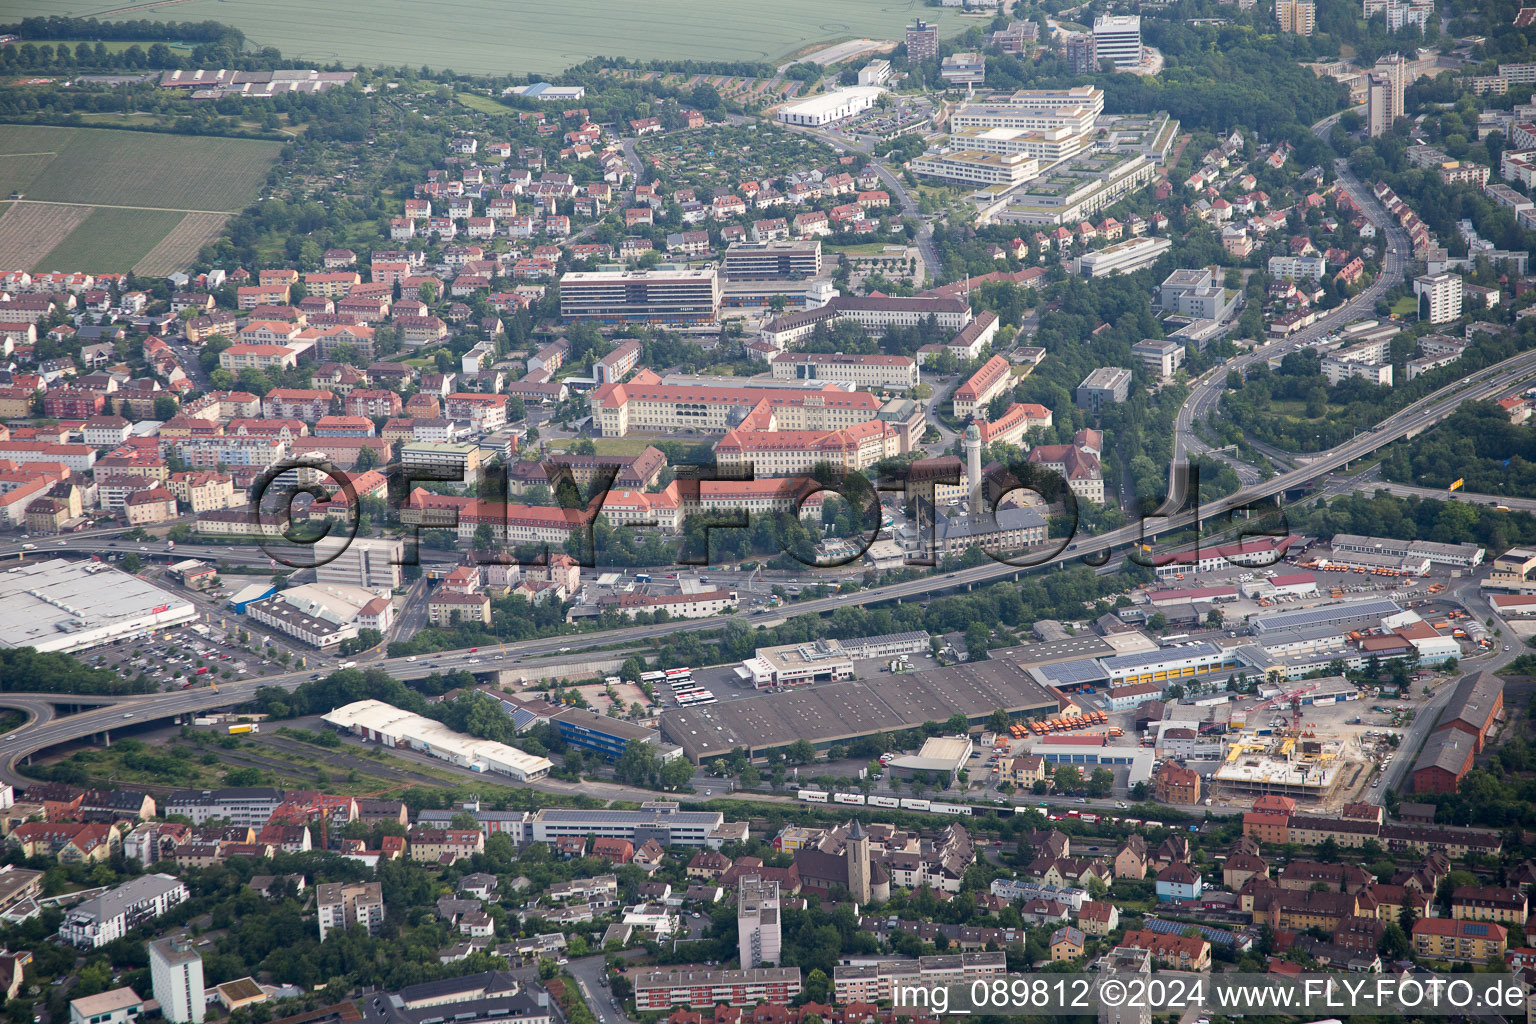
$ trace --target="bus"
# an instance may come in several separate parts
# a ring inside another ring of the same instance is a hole
[[[670,689],[674,695],[680,695],[688,693],[695,693],[703,689],[698,684],[691,682],[686,683],[672,683]]]
[[[660,671],[642,673],[639,679],[643,682],[650,683],[662,682],[665,678],[665,673]]]
[[[710,691],[705,690],[694,693],[681,695],[676,698],[679,707],[686,707],[717,703],[717,699]]]
[[[691,669],[687,667],[681,667],[664,670],[664,677],[669,680],[691,677]]]
[[[636,573],[634,578],[637,583],[648,583],[652,580],[650,574],[646,573]]]

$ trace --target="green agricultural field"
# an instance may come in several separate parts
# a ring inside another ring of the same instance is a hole
[[[193,212],[236,212],[253,199],[280,149],[280,144],[250,140],[183,136],[128,131],[0,125],[0,193],[24,192],[28,200],[157,208]]]
[[[0,265],[11,268],[96,272],[127,271],[161,274],[184,268],[201,246],[217,235],[228,216],[253,201],[278,155],[281,144],[247,140],[182,136],[104,129],[0,125],[0,196],[23,195],[0,215]]]
[[[515,5],[492,0],[462,0],[448,18],[400,0],[242,0],[188,0],[175,6],[174,17],[181,21],[216,20],[240,28],[256,46],[277,46],[285,56],[350,64],[428,66],[477,73],[501,74],[554,73],[598,55],[640,58],[782,61],[811,43],[865,36],[898,40],[913,16],[921,16],[951,35],[972,24],[952,10],[929,7],[917,0],[778,0],[770,4],[730,0],[724,6],[707,0],[654,0],[641,6],[608,0],[523,0]],[[68,0],[16,0],[7,7],[13,19],[33,15],[89,15],[99,9]],[[122,17],[144,17],[143,10],[129,9]]]
[[[97,207],[89,216],[50,251],[39,256],[32,269],[39,270],[68,270],[89,267],[92,272],[128,272],[148,254],[162,238],[174,229],[186,215],[176,212],[129,210]]]

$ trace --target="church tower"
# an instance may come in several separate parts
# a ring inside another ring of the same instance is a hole
[[[871,898],[870,840],[860,821],[854,819],[846,842],[845,855],[847,866],[848,889],[853,900],[861,905],[869,904]]]

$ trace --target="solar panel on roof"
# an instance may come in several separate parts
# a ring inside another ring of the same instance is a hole
[[[1102,660],[1104,667],[1109,670],[1138,667],[1163,662],[1173,658],[1199,657],[1219,653],[1222,648],[1212,643],[1198,643],[1186,646],[1174,647],[1107,657]]]
[[[1318,625],[1361,616],[1385,617],[1401,610],[1396,602],[1390,599],[1380,598],[1344,604],[1276,613],[1255,617],[1254,626],[1262,631],[1268,631]]]
[[[1041,667],[1036,670],[1051,683],[1069,685],[1084,683],[1108,678],[1102,667],[1094,659],[1081,659]]]

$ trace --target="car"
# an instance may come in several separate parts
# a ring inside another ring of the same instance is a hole
[[[124,713],[121,717],[124,719],[133,719],[133,713]]]
[[[1503,645],[1503,649],[1506,653],[1511,650],[1511,646],[1508,644]]]

